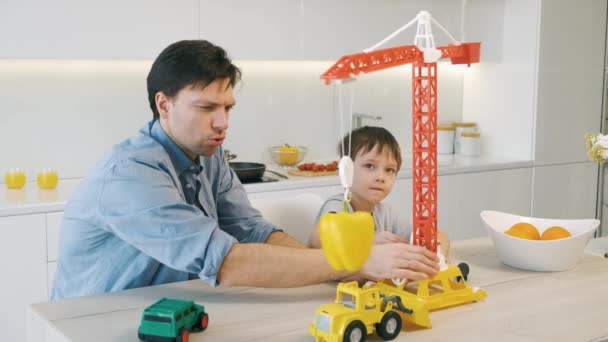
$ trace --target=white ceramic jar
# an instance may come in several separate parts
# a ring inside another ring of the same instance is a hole
[[[461,134],[464,132],[477,132],[477,127],[476,123],[472,122],[456,122],[452,124],[455,128],[455,132],[454,151],[457,154],[461,153],[461,148],[460,144],[461,138]]]
[[[454,154],[454,146],[455,128],[451,125],[437,125],[437,154]]]
[[[480,132],[462,132],[461,134],[460,141],[461,155],[466,156],[476,157],[480,155],[481,150],[480,141]]]

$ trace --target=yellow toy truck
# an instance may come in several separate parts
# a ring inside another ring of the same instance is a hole
[[[400,285],[396,285],[390,280],[385,280],[376,284],[382,294],[386,296],[398,296],[406,306],[412,302],[423,302],[425,305],[419,310],[415,310],[410,316],[403,316],[404,320],[429,329],[432,325],[428,313],[436,310],[478,301],[484,299],[487,295],[483,289],[469,286],[466,282],[467,273],[463,275],[462,269],[469,270],[466,264],[455,265],[447,264],[447,268],[443,270],[433,277],[416,281],[406,281]]]
[[[359,287],[357,282],[339,283],[337,287],[335,302],[321,306],[316,310],[314,321],[309,327],[310,334],[319,342],[365,341],[368,334],[376,333],[384,340],[391,340],[397,337],[401,330],[403,322],[407,322],[427,328],[431,327],[429,311],[476,301],[485,298],[486,294],[484,290],[471,287],[465,283],[466,276],[461,271],[461,266],[448,265],[446,269],[440,272],[434,277],[418,281],[406,281],[400,285],[396,285],[389,280]]]
[[[367,334],[375,332],[385,340],[391,340],[398,336],[401,330],[402,322],[400,312],[404,314],[411,314],[411,309],[403,307],[398,297],[388,298],[380,293],[379,287],[373,285],[360,287],[356,281],[345,283],[338,283],[335,302],[323,305],[316,310],[314,323],[309,328],[309,332],[315,337],[317,342],[360,341],[365,341]]]

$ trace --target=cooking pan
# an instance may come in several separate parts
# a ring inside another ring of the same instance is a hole
[[[246,182],[261,179],[265,172],[269,172],[281,177],[287,179],[288,177],[279,173],[270,170],[266,170],[265,164],[248,162],[229,162],[229,166],[234,170],[237,176],[241,182]]]

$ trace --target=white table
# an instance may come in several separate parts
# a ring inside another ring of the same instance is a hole
[[[484,288],[489,294],[485,301],[430,313],[433,328],[402,332],[396,340],[412,341],[602,341],[608,338],[608,259],[586,254],[575,269],[564,272],[550,273],[528,272],[502,265],[496,258],[489,238],[453,242],[452,261],[466,261],[471,269],[469,284]],[[333,301],[336,284],[325,284],[294,289],[212,288],[198,280],[190,281],[48,303],[35,304],[30,307],[30,338],[38,341],[44,338],[35,332],[42,327],[47,341],[137,341],[137,330],[143,308],[162,297],[178,297],[191,299],[205,306],[210,316],[209,328],[205,332],[190,334],[190,341],[315,341],[307,332],[317,306]],[[380,341],[375,335],[370,335],[369,340]]]

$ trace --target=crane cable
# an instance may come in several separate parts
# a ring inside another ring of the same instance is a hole
[[[354,168],[353,161],[351,157],[352,137],[353,111],[354,96],[352,88],[349,88],[349,122],[348,145],[348,149],[345,149],[345,145],[344,138],[341,138],[341,151],[342,157],[339,164],[339,173],[341,182],[344,188],[344,210],[348,212],[348,204],[350,203],[352,196],[351,189],[353,180]],[[337,82],[338,92],[338,107],[340,123],[340,129],[341,137],[345,137],[345,121],[342,87],[342,82]]]

